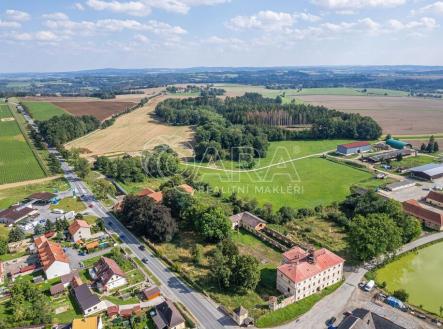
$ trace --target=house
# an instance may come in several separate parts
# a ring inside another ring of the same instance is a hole
[[[237,214],[230,217],[230,219],[232,223],[232,228],[234,229],[240,227],[252,232],[256,231],[260,231],[264,229],[266,227],[267,223],[262,219],[248,212],[244,212]]]
[[[150,198],[156,202],[156,203],[160,203],[163,199],[163,194],[161,191],[157,192],[149,188],[142,189],[144,190],[139,191],[137,195],[140,196],[145,196]]]
[[[159,288],[158,287],[154,285],[155,286],[152,286],[143,290],[143,295],[145,299],[145,300],[149,301],[161,296],[161,292]]]
[[[1,211],[0,212],[0,223],[3,223],[7,225],[16,224],[16,223],[25,219],[31,216],[37,215],[38,211],[30,207],[15,205]]]
[[[430,181],[434,181],[435,179],[442,178],[443,176],[443,163],[431,163],[424,165],[420,166],[409,169],[409,173],[410,173],[412,177],[419,179]]]
[[[79,276],[79,274],[77,270],[75,270],[71,272],[60,277],[60,280],[61,282],[64,286],[66,288],[70,286],[72,284],[74,277],[77,277],[80,281],[81,282],[81,280]],[[83,283],[79,283],[81,284]]]
[[[157,329],[185,329],[185,320],[175,306],[169,299],[160,304],[155,307],[155,314],[152,318],[155,325]]]
[[[297,301],[309,296],[322,290],[327,287],[340,281],[343,277],[343,269],[344,259],[335,254],[327,249],[323,248],[318,250],[311,250],[307,251],[297,246],[283,253],[283,264],[277,268],[277,279],[276,286],[278,290],[287,296],[294,296],[294,300]]]
[[[434,191],[430,191],[426,197],[425,199],[427,203],[438,207],[443,208],[443,193],[441,193]]]
[[[51,296],[57,296],[65,292],[65,287],[63,283],[59,283],[50,287],[50,292]]]
[[[101,318],[102,317],[93,316],[95,317],[90,317],[78,319],[74,319],[72,323],[72,329],[101,329],[103,328],[103,324]]]
[[[194,195],[194,188],[187,184],[182,184],[178,186],[181,190],[191,195]]]
[[[337,329],[405,329],[405,328],[377,314],[365,309],[359,308],[354,310],[351,314],[347,315],[338,326]]]
[[[371,145],[366,141],[358,141],[351,143],[338,145],[336,151],[336,153],[344,155],[350,155],[360,153],[369,152],[371,149]]]
[[[68,231],[72,238],[73,242],[76,242],[80,240],[84,240],[85,241],[91,238],[91,227],[86,221],[77,219],[73,221],[73,223],[68,227]]]
[[[45,275],[48,280],[68,274],[72,271],[71,270],[68,258],[64,252],[62,247],[58,244],[52,241],[49,241],[45,236],[41,236],[34,239],[35,245],[39,259],[44,271]]]
[[[97,287],[100,291],[107,291],[118,288],[127,284],[126,276],[125,274],[114,260],[106,257],[102,257],[94,266],[93,270],[95,278],[95,283]]]
[[[409,200],[404,202],[403,203],[403,208],[404,212],[417,218],[421,220],[424,225],[429,228],[439,231],[443,231],[443,213],[438,212],[436,208],[434,211],[431,207],[426,207],[415,200]]]
[[[395,149],[401,150],[407,148],[412,148],[412,145],[409,143],[402,141],[394,139],[391,138],[391,139],[386,140],[386,144]]]
[[[97,313],[106,310],[107,306],[105,302],[100,300],[98,296],[92,292],[86,283],[72,289],[73,295],[83,315],[88,315]]]

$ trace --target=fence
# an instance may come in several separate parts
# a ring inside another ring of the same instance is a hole
[[[295,296],[292,295],[284,299],[279,302],[277,298],[271,298],[269,302],[269,308],[273,311],[280,309],[292,304],[296,301]]]

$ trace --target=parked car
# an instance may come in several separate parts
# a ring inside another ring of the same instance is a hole
[[[138,248],[140,249],[138,250],[144,251],[145,250],[145,246],[144,245],[140,245]]]
[[[148,259],[146,257],[142,259],[142,262],[146,264],[148,263]]]
[[[327,320],[326,324],[328,327],[333,325],[336,321],[336,318],[334,317],[332,317],[328,320]]]

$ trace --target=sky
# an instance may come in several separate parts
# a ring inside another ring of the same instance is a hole
[[[208,66],[258,66],[353,65],[443,65],[443,1],[427,0],[72,0],[0,0],[0,36],[2,43],[0,50],[0,72],[47,72],[105,68],[170,68]]]

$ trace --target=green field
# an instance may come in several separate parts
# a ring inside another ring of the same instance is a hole
[[[36,102],[26,101],[21,103],[27,110],[30,114],[34,120],[45,121],[50,119],[55,116],[59,116],[65,114],[70,114],[65,111],[59,107],[51,103],[43,102]]]
[[[420,250],[416,252],[412,252],[390,263],[376,272],[376,281],[379,283],[386,282],[388,291],[392,292],[398,289],[405,289],[409,294],[409,298],[408,302],[425,310],[441,316],[440,307],[443,307],[443,281],[441,281],[443,264],[443,241]]]
[[[30,146],[26,141],[8,106],[4,104],[0,104],[0,184],[4,184],[45,177],[45,174],[35,157]]]
[[[343,141],[331,141],[308,141],[278,142],[272,143],[266,158],[261,160],[252,171],[244,172],[238,170],[237,165],[224,161],[222,169],[220,162],[212,168],[199,167],[194,170],[203,178],[201,179],[227,196],[235,192],[241,197],[256,198],[260,205],[271,203],[275,211],[283,206],[302,207],[314,207],[318,205],[325,205],[344,199],[349,193],[349,188],[353,185],[371,179],[371,174],[348,166],[332,162],[317,156],[283,163],[288,160],[328,151]]]
[[[435,162],[436,159],[432,157],[428,156],[422,156],[418,155],[420,156],[412,156],[406,157],[399,161],[394,160],[390,162],[391,170],[394,171],[399,168],[406,169],[407,169]],[[378,168],[382,168],[381,164],[376,166]]]

